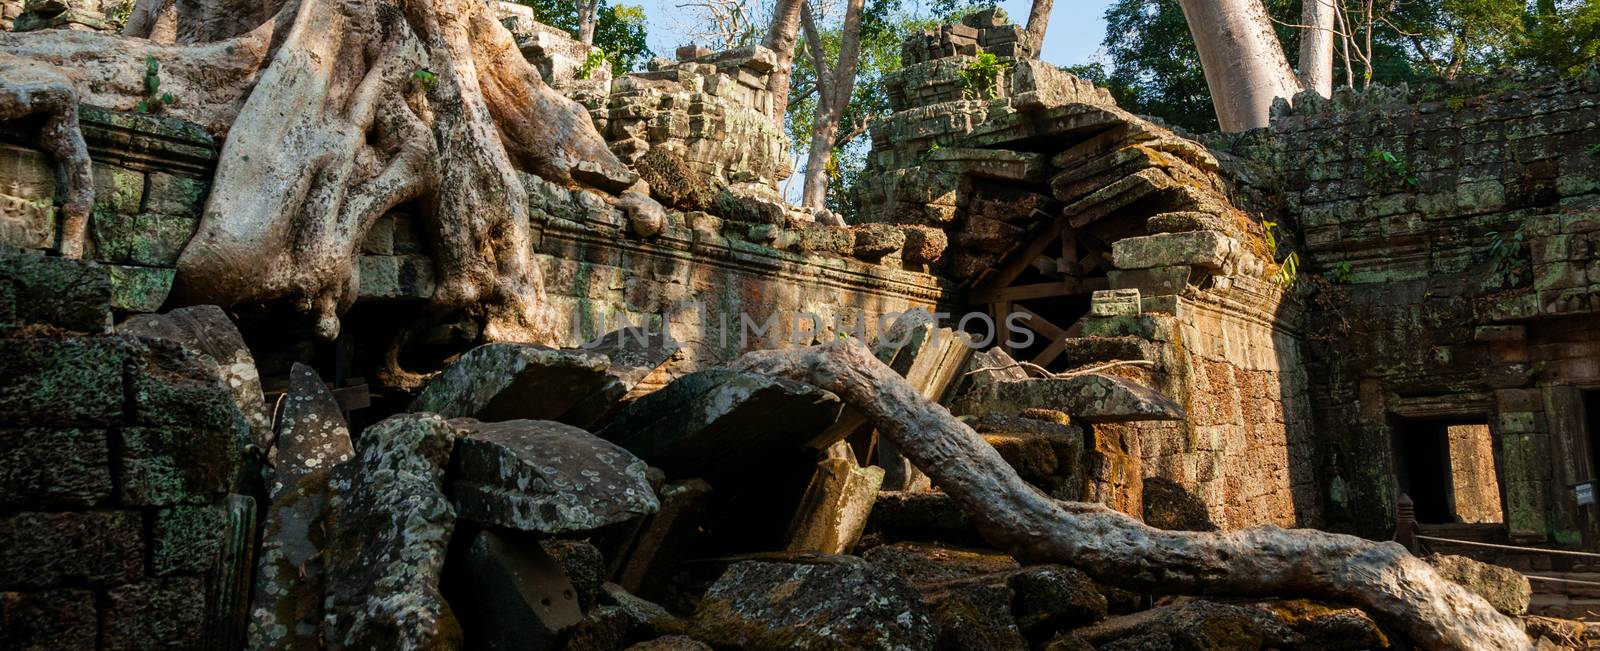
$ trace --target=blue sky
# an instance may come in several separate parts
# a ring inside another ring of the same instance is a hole
[[[1056,0],[1048,29],[1042,59],[1058,65],[1073,65],[1090,62],[1099,50],[1105,28],[1103,13],[1112,0]],[[621,0],[625,2],[641,2],[644,6],[649,24],[649,44],[658,56],[672,57],[675,49],[689,40],[684,34],[689,23],[685,11],[676,7],[684,0]],[[1001,4],[1017,23],[1025,22],[1031,2],[1020,0],[1005,0]],[[766,15],[758,18],[764,23]]]

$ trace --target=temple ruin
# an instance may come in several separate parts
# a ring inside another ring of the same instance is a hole
[[[1301,95],[1275,109],[1271,128],[1235,134],[1188,134],[1120,109],[1105,90],[1031,57],[1026,31],[991,9],[907,40],[856,196],[857,224],[787,203],[780,184],[794,172],[788,139],[769,117],[773,53],[758,45],[719,53],[691,46],[625,76],[586,65],[587,47],[504,2],[494,15],[543,82],[582,109],[623,170],[578,160],[560,175],[518,170],[529,248],[554,334],[543,342],[492,341],[490,319],[466,305],[441,303],[449,241],[427,222],[432,200],[402,200],[366,228],[334,338],[309,303],[189,304],[179,260],[207,227],[227,135],[167,113],[81,103],[76,112],[95,183],[80,261],[61,254],[69,235],[57,158],[37,141],[38,117],[0,121],[0,648],[1113,648],[1458,648],[1354,596],[1203,587],[1205,578],[1142,577],[1128,588],[1064,558],[1031,558],[1009,547],[848,391],[770,369],[788,367],[753,351],[868,350],[917,394],[981,437],[1041,497],[1106,506],[1161,531],[1236,532],[1272,524],[1402,542],[1543,645],[1595,645],[1600,575],[1592,558],[1548,552],[1600,552],[1600,328],[1600,70],[1573,78]],[[103,30],[105,6],[32,0],[0,3],[0,23],[16,30]],[[651,233],[637,205],[617,198],[644,186],[664,213]],[[983,52],[1003,64],[980,88],[963,71]]]

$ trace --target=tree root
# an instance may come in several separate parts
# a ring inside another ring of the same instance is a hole
[[[55,160],[66,182],[61,201],[62,214],[59,252],[65,258],[79,258],[83,256],[88,221],[95,194],[92,163],[78,124],[77,93],[70,81],[50,67],[0,54],[0,120],[13,120],[35,115],[43,116],[43,123],[37,138],[37,144]]]
[[[804,349],[750,352],[734,363],[736,368],[792,378],[832,391],[861,412],[938,486],[958,502],[989,542],[1029,562],[1059,562],[1078,568],[1102,583],[1146,592],[1207,595],[1316,597],[1360,606],[1428,649],[1527,649],[1532,644],[1516,621],[1497,612],[1486,601],[1442,577],[1399,545],[1313,530],[1286,530],[1271,526],[1221,533],[1163,531],[1097,504],[1062,502],[1048,498],[1024,482],[982,438],[940,406],[923,397],[854,338]]]

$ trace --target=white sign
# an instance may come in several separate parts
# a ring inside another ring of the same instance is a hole
[[[1574,486],[1576,501],[1579,506],[1591,506],[1595,504],[1594,481],[1577,484]]]

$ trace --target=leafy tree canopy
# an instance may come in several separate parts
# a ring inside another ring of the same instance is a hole
[[[636,5],[612,4],[607,0],[601,0],[598,8],[594,36],[594,45],[605,52],[615,75],[642,69],[645,63],[654,55],[647,43],[646,17],[643,7]],[[514,0],[518,3],[532,8],[535,20],[567,31],[576,36],[578,29],[577,2],[570,0]]]

